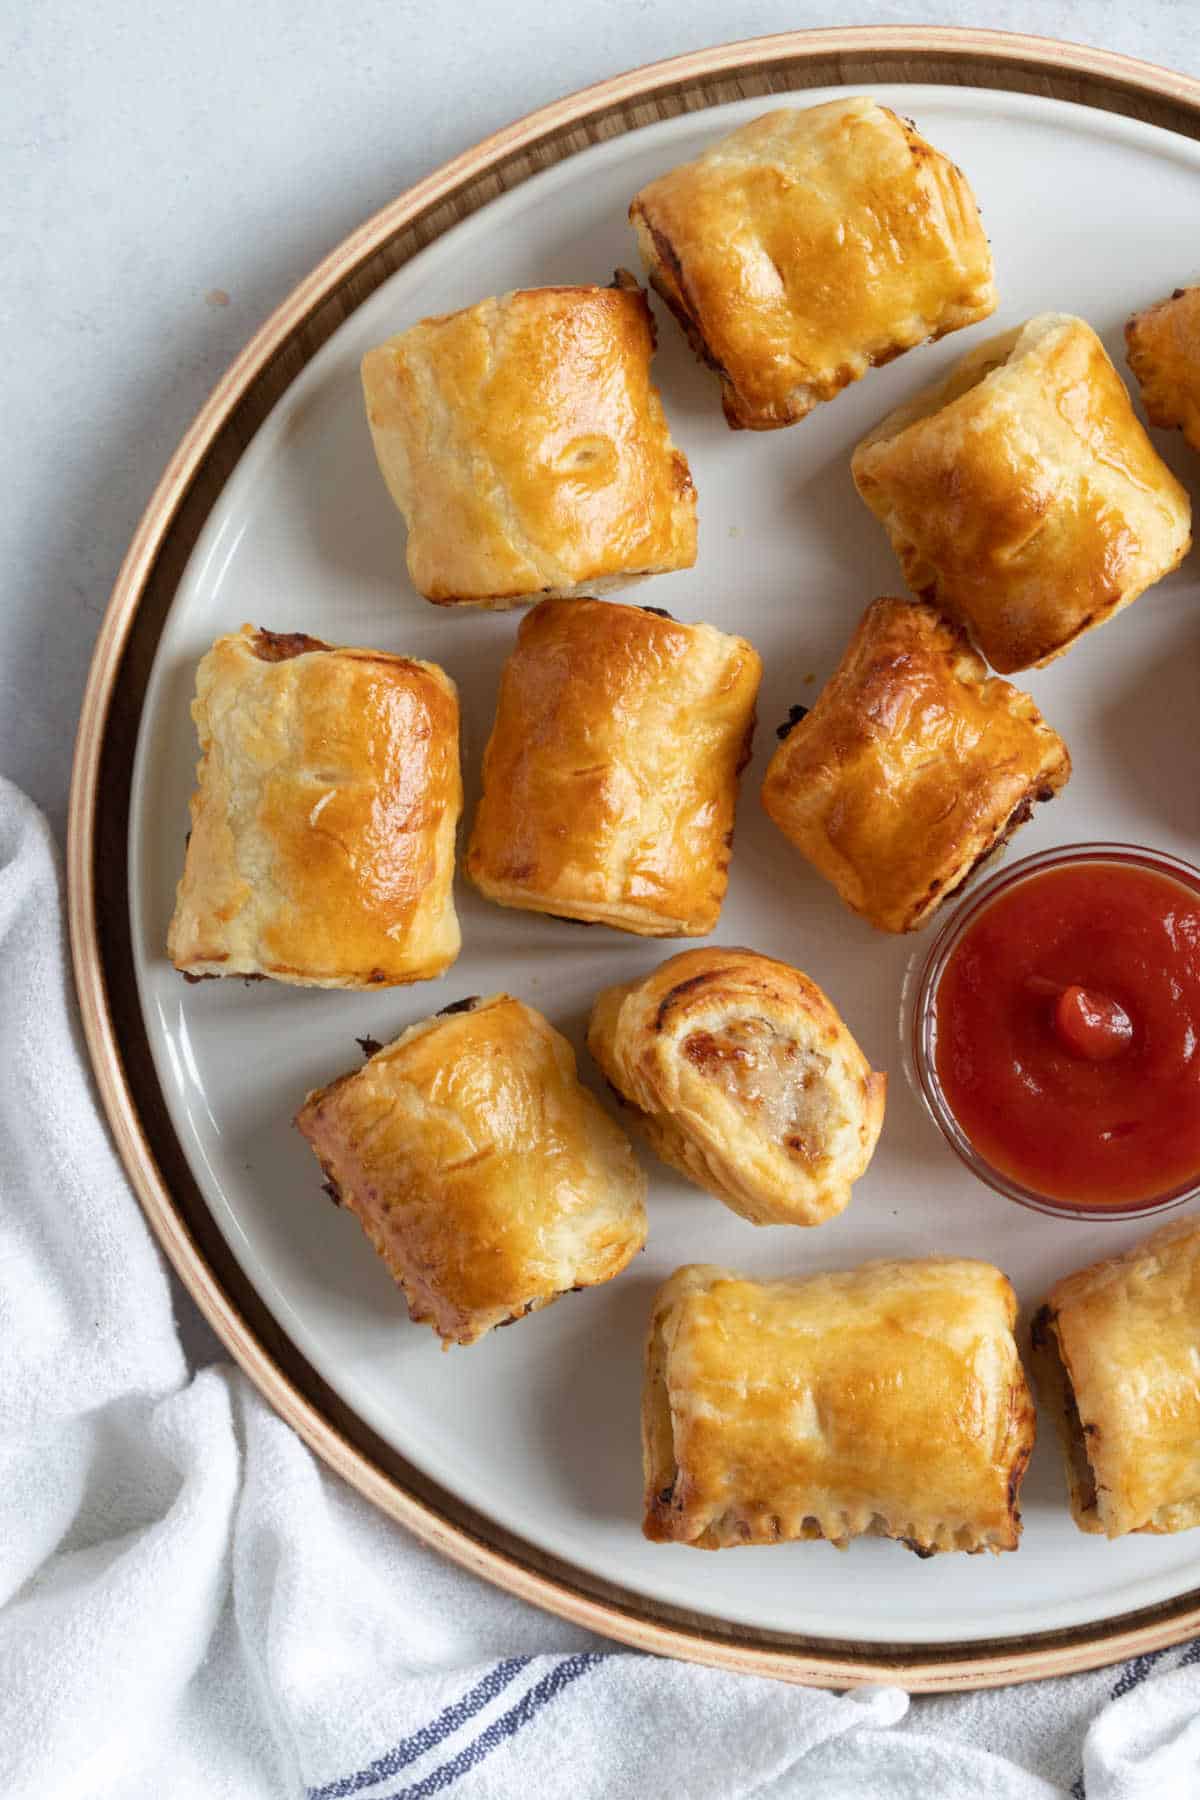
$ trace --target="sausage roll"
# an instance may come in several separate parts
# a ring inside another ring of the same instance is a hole
[[[1190,505],[1184,490],[1158,457],[1133,412],[1129,395],[1097,336],[1082,319],[1045,313],[970,352],[943,381],[892,413],[857,446],[851,462],[859,493],[887,529],[909,586],[963,622],[994,669],[1010,672],[1051,661],[1177,566],[1190,546]]]
[[[622,585],[643,576],[691,566],[697,553],[695,493],[685,457],[672,443],[658,392],[649,377],[655,330],[645,295],[630,276],[627,286],[535,289],[489,299],[461,312],[426,320],[369,352],[361,365],[367,412],[381,472],[408,525],[407,568],[417,590],[433,603],[504,607],[545,594],[568,595]]]
[[[588,1046],[609,1082],[629,1106],[662,1159],[755,1224],[817,1225],[845,1209],[853,1183],[869,1164],[883,1121],[887,1077],[873,1072],[830,1001],[806,975],[783,963],[741,948],[703,948],[677,954],[644,979],[606,990],[597,999],[589,1025]]]
[[[604,1282],[619,1274],[643,1246],[646,1236],[645,1179],[627,1138],[577,1079],[573,1049],[540,1013],[505,994],[459,1004],[414,1026],[352,1073],[309,1095],[295,1121],[323,1167],[330,1196],[353,1212],[404,1294],[412,1320],[431,1325],[446,1345],[474,1343],[489,1331],[548,1305],[564,1293]]]
[[[240,974],[323,988],[393,985],[436,977],[457,957],[461,941],[452,892],[456,827],[462,803],[457,689],[435,664],[359,648],[335,648],[299,633],[276,634],[249,627],[219,639],[200,662],[192,711],[202,749],[184,869],[168,938],[168,955],[188,978]]]
[[[649,936],[705,936],[717,922],[726,887],[740,771],[749,760],[761,663],[750,643],[704,624],[682,624],[651,609],[590,600],[542,602],[524,619],[502,676],[496,719],[483,761],[483,788],[466,859],[467,874],[486,896],[502,905],[600,923]]]
[[[915,931],[1030,815],[1033,802],[1050,800],[1071,773],[1067,749],[1026,694],[988,673],[961,633],[928,604],[884,597],[870,605],[839,666],[808,713],[798,707],[767,770],[761,796],[768,815],[856,911],[882,931]]]
[[[1035,1411],[1012,1334],[1017,1303],[1006,1277],[985,1262],[935,1259],[868,1263],[853,1271],[760,1282],[718,1267],[694,1265],[677,1270],[656,1295],[647,1343],[643,1397],[644,1535],[706,1549],[824,1537],[841,1548],[861,1534],[897,1538],[922,1557],[941,1551],[1014,1550],[1020,1538],[1019,1490],[1035,1437]]]
[[[1200,450],[1200,285],[1176,290],[1171,297],[1131,317],[1125,328],[1128,363],[1137,381],[1150,423],[1159,427],[1180,428],[1192,449]]]
[[[1071,1511],[1080,1530],[1115,1538],[1131,1532],[1170,1533],[1200,1525],[1200,1218],[1173,1221],[1139,1245],[1064,1278],[1054,1286],[1033,1324],[1034,1370],[1042,1396],[1055,1413],[1066,1462]]]
[[[985,319],[997,306],[991,255],[972,192],[962,172],[897,115],[867,98],[853,98],[804,109],[775,111],[733,132],[694,161],[655,179],[636,196],[629,211],[650,280],[674,312],[699,356],[720,375],[725,416],[733,428],[769,429],[793,424],[876,366],[921,343]]]

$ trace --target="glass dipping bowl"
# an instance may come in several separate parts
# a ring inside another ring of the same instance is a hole
[[[1094,1221],[1149,1216],[1200,1197],[1200,1168],[1184,1184],[1136,1201],[1102,1206],[1049,1196],[1027,1186],[989,1161],[968,1137],[946,1100],[936,1065],[937,1026],[936,1001],[939,985],[950,959],[970,927],[992,903],[1021,884],[1054,869],[1099,863],[1131,867],[1172,880],[1200,903],[1200,870],[1171,854],[1129,844],[1099,842],[1066,845],[1022,859],[983,882],[942,925],[923,961],[914,958],[906,977],[901,1013],[901,1036],[906,1075],[923,1106],[953,1150],[978,1179],[1006,1198],[1045,1214]]]

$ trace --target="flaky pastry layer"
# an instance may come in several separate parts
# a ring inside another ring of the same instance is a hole
[[[201,749],[184,867],[168,938],[168,955],[188,978],[239,975],[321,987],[387,987],[441,974],[459,954],[460,936],[453,900],[455,834],[462,803],[456,684],[435,664],[359,648],[337,649],[300,633],[276,634],[249,627],[218,640],[199,664],[193,712]]]
[[[416,1024],[350,1074],[309,1095],[295,1120],[323,1168],[332,1196],[353,1212],[404,1294],[413,1320],[430,1325],[446,1344],[470,1345],[493,1329],[538,1310],[573,1289],[596,1285],[618,1275],[645,1243],[645,1179],[626,1136],[578,1081],[572,1048],[538,1011],[502,993],[455,1008]]]
[[[1200,451],[1200,286],[1176,289],[1171,297],[1132,316],[1125,327],[1128,364],[1138,383],[1149,420],[1155,426],[1181,429],[1189,446]]]
[[[851,1271],[760,1283],[718,1267],[695,1265],[676,1270],[655,1299],[647,1344],[643,1404],[644,1534],[653,1540],[711,1549],[820,1537],[842,1546],[858,1535],[881,1535],[901,1540],[918,1553],[1016,1549],[1020,1537],[1019,1490],[1035,1437],[1035,1413],[1012,1333],[1017,1303],[1005,1276],[984,1262],[935,1259],[869,1263]]]
[[[870,605],[836,670],[809,711],[789,727],[768,768],[761,793],[766,812],[853,909],[882,931],[915,931],[1029,816],[1034,803],[1051,799],[1070,778],[1070,758],[1062,739],[1046,724],[1031,697],[989,673],[964,636],[929,604],[884,597]]]
[[[726,888],[740,772],[750,755],[761,661],[750,643],[704,624],[685,624],[640,607],[586,600],[541,602],[523,620],[503,673],[495,720],[483,761],[483,789],[466,854],[466,873],[484,895],[501,905],[600,923],[649,936],[705,935],[716,923]]]
[[[631,276],[611,286],[524,289],[418,324],[369,352],[361,365],[366,408],[380,470],[408,525],[407,566],[417,591],[437,603],[504,608],[539,596],[583,594],[693,564],[696,551],[696,496],[685,456],[672,443],[658,391],[649,377],[655,330],[646,297]]]
[[[1047,312],[970,352],[947,377],[886,417],[855,449],[851,468],[861,496],[887,530],[910,589],[937,604],[966,627],[992,667],[1004,673],[1050,662],[1176,567],[1190,547],[1190,503],[1184,490],[1153,449],[1103,345],[1085,320]]]
[[[962,172],[903,119],[868,98],[857,98],[763,115],[715,144],[700,157],[655,179],[634,198],[630,211],[645,268],[700,355],[720,376],[724,409],[730,426],[764,430],[792,424],[876,366],[921,343],[980,321],[997,305],[991,255],[972,192]]]
[[[1115,1538],[1131,1532],[1170,1533],[1200,1525],[1200,1220],[1187,1218],[1169,1223],[1140,1244],[1056,1282],[1033,1323],[1034,1369],[1043,1396],[1053,1409],[1066,1462],[1072,1515],[1081,1530]]]

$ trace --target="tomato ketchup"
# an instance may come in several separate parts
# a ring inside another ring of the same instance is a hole
[[[980,1157],[1012,1182],[1048,1199],[1100,1211],[1153,1203],[1200,1181],[1200,889],[1132,862],[1096,859],[1051,866],[1013,883],[969,921],[945,963],[935,989],[933,1062],[944,1103]]]

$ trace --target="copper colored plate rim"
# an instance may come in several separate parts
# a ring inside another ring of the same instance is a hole
[[[1042,93],[1140,117],[1200,139],[1200,81],[1105,51],[1016,34],[948,28],[866,27],[782,34],[699,51],[617,76],[528,115],[436,170],[351,234],[282,302],[220,381],[176,450],[138,526],[115,584],[93,655],[76,740],[68,830],[68,915],[73,962],[85,1035],[98,1089],[122,1160],[156,1237],[200,1309],[248,1377],[323,1460],[382,1510],[451,1560],[552,1613],[642,1650],[828,1688],[891,1681],[920,1692],[996,1686],[1096,1667],[1176,1643],[1200,1631],[1200,1592],[1093,1625],[1025,1638],[956,1645],[853,1645],[759,1632],[679,1610],[609,1586],[509,1535],[412,1470],[334,1396],[271,1318],[219,1239],[169,1129],[149,1063],[123,946],[127,937],[124,822],[128,796],[114,793],[113,770],[127,771],[137,707],[138,628],[164,597],[244,445],[267,410],[339,322],[395,267],[504,188],[590,144],[672,114],[788,87],[924,81]]]

